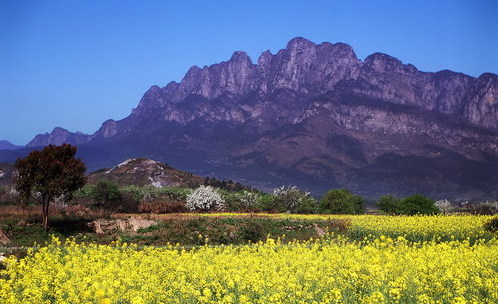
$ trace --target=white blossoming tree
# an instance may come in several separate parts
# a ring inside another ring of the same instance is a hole
[[[220,210],[224,208],[224,200],[221,196],[213,187],[209,186],[205,186],[201,185],[199,188],[195,189],[192,193],[188,195],[186,200],[187,202],[186,206],[189,210],[193,211],[198,210],[205,211],[214,210],[212,209]]]
[[[446,214],[448,214],[454,212],[455,208],[447,199],[442,199],[444,200],[439,200],[435,202],[435,206],[442,212]]]
[[[306,192],[302,191],[295,186],[282,186],[274,189],[273,194],[275,207],[281,211],[285,211],[291,213],[315,213],[317,203],[315,199],[310,196],[310,192]]]

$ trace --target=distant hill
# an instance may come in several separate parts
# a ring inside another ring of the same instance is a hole
[[[229,190],[251,189],[238,183],[231,181],[224,181],[192,174],[188,172],[176,169],[166,164],[149,159],[143,158],[137,158],[127,160],[110,169],[102,169],[89,174],[88,179],[88,184],[94,184],[104,180],[113,182],[120,186],[134,185],[141,186],[166,187],[180,187],[195,188],[201,185],[208,185]]]
[[[143,158],[137,158],[135,159],[129,159],[121,163],[110,169],[102,169],[89,174],[89,178],[88,182],[92,184],[96,183],[102,180],[112,181],[120,186],[133,185],[143,186],[148,185],[156,187],[195,187],[203,184],[205,178],[187,172],[175,169],[166,164],[152,160]]]
[[[18,146],[13,144],[8,141],[4,140],[0,140],[0,150],[14,150],[18,149],[23,147],[22,146]]]

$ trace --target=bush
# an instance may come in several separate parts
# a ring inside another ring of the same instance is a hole
[[[322,213],[341,214],[359,214],[364,212],[363,206],[365,202],[364,198],[358,195],[353,194],[350,190],[346,189],[333,189],[326,193],[322,199],[321,199],[319,208]]]
[[[263,194],[259,197],[259,201],[257,204],[257,209],[268,212],[275,212],[275,206],[274,202],[275,198],[273,195],[267,194]]]
[[[133,196],[127,193],[121,193],[120,196],[119,200],[114,200],[105,204],[103,207],[107,210],[114,212],[125,213],[135,213],[139,211],[139,204],[133,197]]]
[[[205,186],[201,185],[200,187],[196,189],[190,194],[186,198],[187,202],[186,207],[191,211],[197,210],[208,211],[216,209],[216,210],[220,210],[224,208],[224,201],[220,194],[216,190],[210,186]]]
[[[265,228],[266,228],[262,223],[262,221],[257,221],[251,220],[253,221],[246,221],[242,222],[242,225],[238,225],[240,230],[239,235],[240,233],[240,238],[245,241],[256,242],[264,239],[267,234],[268,236],[268,233]]]
[[[398,198],[393,195],[385,195],[380,197],[378,201],[376,203],[379,209],[385,213],[388,214],[398,214],[400,213],[401,203],[401,199]]]
[[[490,221],[485,222],[484,227],[485,230],[493,233],[497,233],[498,231],[498,217],[495,217],[489,220]]]
[[[317,203],[315,199],[309,195],[309,192],[304,192],[300,190],[295,186],[283,186],[278,188],[274,189],[273,194],[274,198],[273,202],[275,211],[295,213],[315,213]]]
[[[186,196],[192,192],[192,190],[187,188],[166,187],[158,188],[150,186],[143,186],[129,185],[121,188],[121,192],[130,193],[137,202],[150,201],[154,200],[154,199],[166,196],[173,200],[180,201],[186,201]]]
[[[187,196],[192,193],[192,189],[188,188],[167,187],[162,187],[164,188],[156,188],[159,194],[162,195],[166,195],[170,197],[173,200],[179,201],[186,202]]]
[[[418,214],[435,214],[439,213],[439,209],[435,206],[435,201],[420,194],[415,194],[402,200],[400,207],[399,214],[413,215]]]
[[[105,203],[114,203],[122,199],[122,197],[118,187],[115,183],[108,181],[100,181],[93,187],[91,195],[92,199],[96,202],[97,205],[101,205]]]

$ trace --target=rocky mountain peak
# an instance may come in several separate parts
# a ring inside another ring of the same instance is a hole
[[[175,102],[183,99],[190,95],[198,95],[208,99],[213,99],[226,92],[237,94],[244,94],[252,88],[253,77],[256,69],[248,55],[244,52],[235,52],[232,56],[230,60],[199,69],[196,65],[190,68],[178,87],[178,90],[171,97],[172,101]]]
[[[119,128],[119,123],[112,119],[108,119],[110,120],[105,121],[99,129],[94,135],[93,137],[109,138],[115,136],[119,132],[121,132],[125,131],[121,128]],[[133,116],[133,114],[137,115],[141,112],[135,109],[132,113]],[[142,102],[141,100],[140,104],[142,104]],[[147,104],[145,102],[143,104]]]
[[[292,39],[287,43],[286,49],[292,53],[294,52],[298,54],[302,54],[303,53],[307,51],[305,50],[312,50],[316,48],[316,44],[304,38],[300,37],[297,37]]]
[[[64,143],[72,144],[73,145],[77,145],[89,142],[92,136],[78,132],[74,133],[67,130],[59,127],[55,127],[51,133],[39,134],[25,146],[28,147],[34,147],[45,146],[49,144],[60,145]]]
[[[132,110],[132,115],[138,115],[143,114],[145,110],[164,107],[166,101],[163,97],[163,89],[156,85],[153,85],[143,96],[140,101],[138,107]]]
[[[371,67],[375,70],[383,72],[396,72],[400,70],[403,70],[404,66],[402,62],[398,59],[389,55],[382,53],[375,53],[370,55],[365,59],[364,64]]]
[[[252,62],[250,57],[245,52],[241,51],[235,51],[232,55],[230,59],[230,62],[237,64],[241,64],[249,66],[252,65]]]
[[[260,56],[257,63],[259,68],[264,67],[268,67],[273,55],[269,50],[265,50]]]

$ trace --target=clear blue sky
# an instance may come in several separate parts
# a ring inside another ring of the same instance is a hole
[[[274,53],[285,46],[292,37],[301,36],[315,42],[343,42],[352,45],[360,60],[377,51],[389,54],[424,71],[452,70],[476,76],[486,72],[498,73],[498,0],[363,1],[291,1],[140,1],[86,0],[34,1],[0,0],[0,138],[23,146],[38,133],[50,132],[56,125],[72,131],[94,133],[106,119],[121,119],[127,116],[146,90],[153,84],[163,86],[172,80],[179,81],[191,65],[205,66],[229,59],[234,50],[245,50],[254,62],[262,52],[268,49]]]

